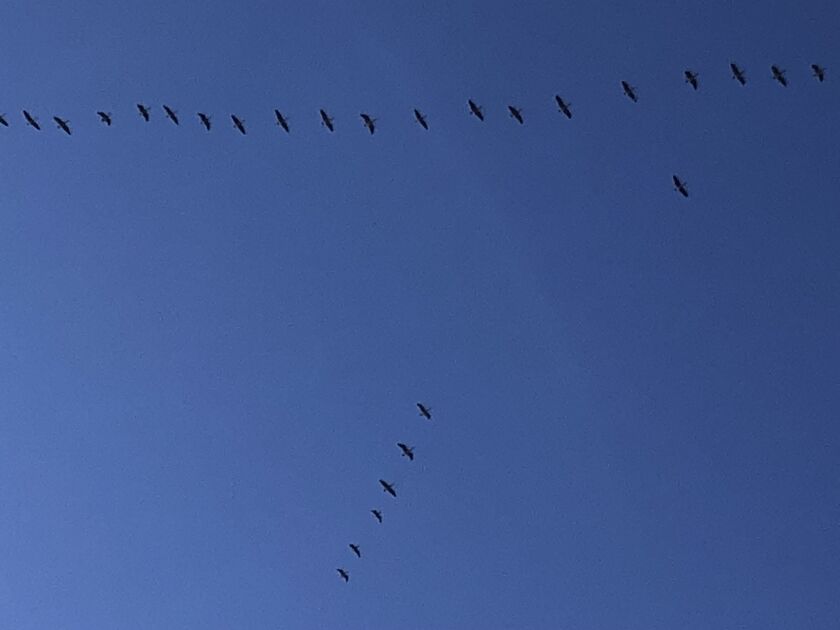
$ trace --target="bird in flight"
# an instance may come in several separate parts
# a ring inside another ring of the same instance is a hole
[[[349,576],[348,572],[344,569],[342,568],[338,568],[337,571],[342,579],[347,583],[348,581],[349,583]]]
[[[634,102],[638,102],[638,98],[635,91],[635,88],[622,79],[621,84],[624,92],[626,96]]]
[[[414,111],[414,115],[416,120],[425,130],[429,129],[426,118],[419,110],[415,108]]]
[[[375,123],[376,119],[374,119],[369,115],[365,113],[361,113],[360,115],[363,120],[363,124],[369,131],[372,136],[375,131]]]
[[[737,80],[742,86],[746,84],[746,78],[745,73],[736,63],[732,62],[730,66],[733,78]]]
[[[59,128],[64,131],[67,135],[71,135],[71,130],[69,126],[69,121],[61,118],[57,116],[53,116],[53,119],[56,123]]]
[[[23,109],[23,114],[25,119],[27,123],[35,129],[40,131],[41,128],[36,118],[31,115],[30,113]]]
[[[97,115],[98,115],[102,123],[110,127],[112,123],[112,118],[111,114],[101,111],[97,111]]]
[[[291,132],[287,120],[284,116],[279,110],[275,109],[274,111],[277,124],[279,126],[287,133]]]
[[[697,90],[699,86],[698,78],[698,74],[688,69],[684,71],[685,81],[691,85],[694,90]]]
[[[555,95],[555,100],[558,106],[560,112],[562,112],[567,118],[572,119],[572,113],[570,109],[571,104],[564,101],[559,95]]]
[[[687,190],[686,183],[680,179],[677,175],[673,175],[672,178],[674,184],[675,190],[687,198],[689,195]]]
[[[359,546],[355,544],[351,543],[349,546],[353,552],[357,555],[357,557],[361,558],[361,555]]]
[[[179,120],[177,116],[177,112],[176,112],[166,105],[163,105],[163,109],[164,109],[167,117],[172,120],[174,124],[179,125]]]
[[[136,106],[140,114],[147,123],[150,119],[150,111],[148,107],[142,104],[138,103]]]
[[[0,114],[0,124],[1,124],[6,127],[10,126],[5,117],[5,114]]]
[[[431,408],[426,406],[422,403],[418,402],[416,405],[420,411],[420,415],[424,417],[429,420],[433,419],[430,412],[431,412]]]
[[[811,68],[814,76],[819,82],[823,82],[825,79],[825,68],[820,66],[817,64],[811,64]]]
[[[199,118],[201,123],[207,131],[211,131],[211,117],[204,113],[198,111],[197,115]]]
[[[777,65],[772,65],[771,70],[773,79],[780,83],[783,87],[787,87],[788,82],[785,76],[786,71],[781,69]]]
[[[372,509],[371,512],[378,521],[381,524],[383,520],[382,516],[381,511],[376,509]]]
[[[245,135],[246,131],[244,126],[244,122],[235,115],[231,114],[231,118],[235,127],[241,134]]]
[[[524,120],[520,109],[511,105],[507,106],[511,116],[511,117],[515,119],[520,124],[524,124]]]
[[[484,122],[484,115],[481,107],[479,106],[473,101],[469,98],[468,103],[471,115],[476,116],[480,121]]]
[[[330,132],[334,132],[334,126],[332,118],[328,116],[324,109],[319,109],[322,123]]]
[[[396,444],[402,452],[402,456],[408,457],[409,461],[413,461],[414,457],[413,448],[401,442]]]
[[[380,479],[379,482],[382,486],[385,492],[389,493],[391,496],[395,497],[397,496],[393,486],[394,485],[389,483],[384,480]]]

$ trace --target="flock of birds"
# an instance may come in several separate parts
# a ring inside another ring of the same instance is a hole
[[[784,87],[789,86],[785,70],[776,65],[771,65],[771,78]],[[733,62],[728,64],[733,78],[743,86],[747,83],[746,72],[737,64]],[[467,104],[469,113],[483,123],[485,119],[484,109],[472,99],[468,99]],[[275,124],[287,133],[291,132],[288,117],[278,109],[274,109]],[[560,113],[571,119],[572,115],[571,104],[556,94],[554,99]],[[687,68],[684,72],[684,80],[695,90],[699,90],[699,73]],[[334,119],[322,107],[319,111],[321,124],[330,132],[335,132]],[[377,119],[362,111],[360,115],[364,126],[372,136],[375,132]],[[621,87],[624,94],[635,103],[638,99],[636,87],[622,79]],[[511,118],[521,125],[525,122],[521,108],[508,104],[507,109]],[[809,66],[816,81],[824,82],[826,77],[826,68],[815,63]],[[414,107],[413,112],[415,121],[426,131],[430,128],[426,114]],[[676,191],[685,197],[689,196],[686,184],[679,176],[673,174],[672,179]],[[69,120],[53,115],[53,120],[59,129],[68,135],[72,134]],[[22,113],[27,125],[40,132],[41,126],[37,118],[25,109]],[[198,121],[208,132],[213,128],[212,117],[204,112],[197,112]],[[244,120],[235,114],[231,114],[230,118],[235,129],[244,135],[247,133]],[[151,108],[144,104],[137,102],[136,107],[139,114],[147,123],[151,120]],[[180,125],[180,120],[177,112],[167,105],[163,105],[164,115],[176,125]],[[113,115],[109,112],[97,111],[100,122],[109,127],[113,124]],[[8,127],[10,123],[4,114],[0,114],[0,125]]]
[[[413,462],[415,455],[412,447],[402,442],[396,444],[400,450],[402,456]],[[394,484],[383,479],[379,479],[379,483],[384,492],[396,498],[397,495]],[[419,402],[415,404],[419,410],[421,416],[427,420],[432,420],[431,408]],[[383,511],[377,507],[369,511],[380,525],[383,523]],[[349,543],[348,546],[351,551],[358,559],[362,559],[362,554],[360,546],[356,543]],[[344,567],[338,567],[337,571],[339,575],[345,582],[349,582],[350,574],[348,570]]]

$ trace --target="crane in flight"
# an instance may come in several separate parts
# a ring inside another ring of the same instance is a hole
[[[390,483],[380,478],[379,482],[382,486],[384,491],[391,495],[391,496],[395,497],[397,496],[394,488],[393,484]]]
[[[376,120],[366,113],[361,113],[360,116],[362,118],[364,126],[368,129],[370,134],[373,135],[375,131],[375,124]]]
[[[638,102],[638,98],[636,93],[635,88],[626,81],[622,80],[621,84],[624,94],[634,102]]]
[[[277,125],[281,127],[287,134],[290,130],[287,119],[284,116],[277,108],[274,111]]]
[[[675,174],[672,177],[672,182],[673,180],[675,190],[683,196],[687,198],[689,196],[687,188],[685,182]]]
[[[31,115],[27,110],[23,110],[23,115],[28,125],[32,126],[35,129],[40,131],[41,129],[40,125],[35,117]]]
[[[163,109],[164,109],[167,117],[172,120],[174,124],[179,125],[179,120],[177,116],[177,112],[176,112],[166,105],[163,105]]]
[[[322,123],[330,132],[334,132],[334,128],[333,119],[326,113],[324,109],[319,110]]]
[[[0,114],[0,124],[6,127],[10,126],[5,117],[5,114]]]
[[[197,115],[199,119],[201,124],[204,126],[207,131],[211,131],[211,117],[203,112],[198,112]]]
[[[690,69],[687,69],[684,71],[685,81],[691,85],[694,90],[697,90],[699,86],[698,78],[698,74]]]
[[[470,110],[470,114],[476,116],[480,121],[484,122],[484,115],[481,107],[476,104],[472,99],[468,99],[468,106]]]
[[[53,116],[53,119],[56,123],[58,127],[68,135],[71,135],[71,130],[69,126],[69,120],[65,120],[57,116]]]
[[[420,411],[420,415],[424,417],[428,420],[432,420],[431,412],[431,408],[426,406],[422,403],[418,402],[416,405]]]
[[[746,84],[746,77],[745,73],[736,63],[732,62],[730,66],[733,78],[739,82],[742,86]]]
[[[559,111],[563,113],[567,118],[572,119],[572,113],[570,108],[571,104],[563,100],[559,95],[555,95],[555,100],[557,104]]]
[[[361,554],[359,546],[355,544],[351,543],[349,546],[353,552],[357,555],[357,557],[361,558]]]
[[[141,116],[148,123],[150,119],[150,109],[146,106],[142,104],[138,103],[136,106]]]
[[[811,64],[811,68],[814,76],[819,82],[823,82],[825,79],[825,72],[826,72],[825,68],[820,66],[817,64]]]
[[[112,124],[112,117],[111,113],[109,113],[102,111],[97,111],[97,115],[99,116],[101,122],[110,127]]]
[[[410,461],[414,461],[414,455],[413,448],[401,442],[396,444],[402,452],[402,456],[407,457]]]
[[[788,87],[788,82],[785,76],[786,71],[781,69],[777,65],[772,65],[771,70],[773,79],[780,83],[784,87]]]
[[[376,509],[372,509],[371,512],[380,524],[381,523],[383,522],[382,514],[380,510]]]
[[[422,112],[415,108],[414,111],[414,115],[416,120],[425,130],[429,129],[426,118]]]
[[[246,131],[244,126],[244,122],[235,115],[233,113],[231,116],[234,126],[241,134],[245,135]]]
[[[349,576],[348,572],[344,569],[342,568],[338,568],[337,571],[342,579],[347,583],[348,581],[349,583]]]
[[[515,119],[519,124],[524,124],[524,120],[520,109],[511,105],[508,105],[508,109],[511,117]]]

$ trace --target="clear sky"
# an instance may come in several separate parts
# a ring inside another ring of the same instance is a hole
[[[11,127],[0,127],[0,629],[279,629],[835,629],[840,626],[840,213],[840,9],[836,2],[419,2],[13,2],[4,3],[0,25],[0,107]],[[734,59],[748,72],[745,88],[731,79],[727,65]],[[289,136],[272,124],[275,106],[291,119]],[[572,121],[556,112],[554,93],[573,103]],[[788,70],[787,90],[769,78],[772,63]],[[485,107],[486,123],[467,115],[468,97]],[[321,106],[336,118],[334,135],[318,124]],[[689,200],[671,188],[674,172],[689,182]],[[23,125],[23,108],[41,118],[41,133]],[[638,87],[638,104],[621,95],[622,78]],[[685,67],[700,73],[699,92],[682,81]],[[398,440],[416,446],[415,462],[399,457]],[[813,61],[829,68],[823,85],[809,75]],[[71,120],[72,137],[55,129],[53,114]],[[358,116],[364,110],[378,119],[371,137]],[[179,128],[163,117],[164,102],[181,114]],[[524,127],[507,116],[508,103],[523,108]],[[396,483],[397,500],[380,491],[379,477]],[[198,125],[197,110],[214,115],[211,133]],[[428,115],[428,133],[412,120],[413,106]],[[139,119],[136,102],[153,105],[151,123]],[[417,400],[433,407],[432,423],[417,415]],[[231,128],[231,112],[246,120],[245,137]],[[112,128],[98,122],[96,110],[114,112]],[[368,512],[383,509],[382,526]]]

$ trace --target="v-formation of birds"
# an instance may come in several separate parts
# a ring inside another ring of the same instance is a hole
[[[396,499],[397,495],[395,484],[384,479],[379,479],[379,483],[383,491]],[[415,455],[412,447],[402,442],[397,442],[397,446],[401,452],[402,456],[413,462]],[[427,420],[432,420],[431,408],[419,402],[416,404],[421,416]],[[348,548],[359,560],[363,557],[361,546],[356,543],[349,543]],[[381,525],[384,519],[382,510],[378,508],[374,508],[369,511],[375,520]],[[340,567],[336,569],[339,575],[345,582],[349,582],[350,576],[350,572],[344,567]]]
[[[747,76],[745,70],[736,63],[732,61],[729,65],[732,78],[743,86],[747,84]],[[291,128],[288,117],[280,110],[274,109],[274,118],[275,124],[286,133],[291,133]],[[559,112],[571,120],[572,116],[571,104],[559,95],[555,95],[554,100]],[[785,70],[774,64],[771,68],[771,78],[784,87],[789,86]],[[486,121],[483,108],[472,99],[468,99],[467,103],[469,114],[482,122]],[[685,82],[695,90],[700,88],[699,73],[687,68],[683,74]],[[625,96],[635,103],[639,100],[637,88],[622,79],[620,85]],[[319,111],[321,124],[330,132],[335,132],[335,121],[322,107]],[[376,130],[376,118],[362,111],[360,117],[364,126],[372,136]],[[508,105],[507,110],[511,118],[522,126],[525,121],[522,109],[513,105]],[[414,108],[413,113],[415,122],[428,132],[430,126],[427,117],[421,110]],[[815,63],[810,65],[813,78],[822,83],[826,79],[826,68]],[[247,134],[245,121],[235,114],[230,114],[230,120],[234,128],[243,135]],[[197,112],[197,117],[201,125],[209,132],[214,127],[212,117],[204,112]],[[68,135],[72,134],[70,121],[54,115],[53,120],[59,129]],[[675,190],[683,196],[688,197],[686,182],[676,175],[672,175]],[[163,105],[164,114],[174,125],[180,125],[179,113],[167,105]],[[138,103],[135,108],[144,121],[149,122],[152,117],[152,109],[144,104]],[[22,110],[26,124],[39,131],[41,127],[38,119],[26,110]],[[113,125],[113,116],[110,112],[96,111],[101,123],[109,127]],[[0,115],[0,125],[8,127],[9,123],[5,115]]]

